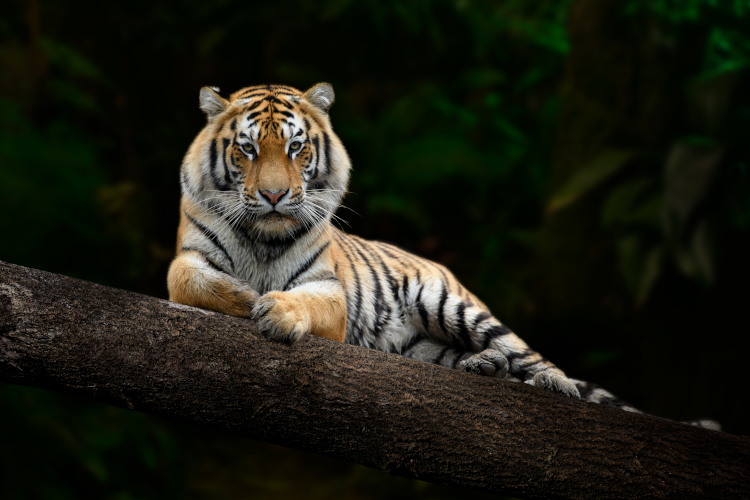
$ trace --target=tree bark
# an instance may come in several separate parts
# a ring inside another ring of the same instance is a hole
[[[389,354],[309,336],[294,346],[271,343],[261,336],[252,322],[37,270],[0,262],[0,381],[49,388],[180,421],[205,426],[256,439],[346,459],[406,477],[527,498],[581,499],[680,498],[747,498],[750,491],[750,439],[587,403],[521,384],[481,377]]]

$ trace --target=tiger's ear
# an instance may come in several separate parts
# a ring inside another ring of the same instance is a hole
[[[221,97],[217,92],[219,91],[218,87],[202,87],[199,96],[200,108],[207,116],[209,123],[213,121],[214,118],[226,110],[229,104],[227,100]]]
[[[324,112],[327,113],[329,109],[335,100],[335,95],[332,86],[328,83],[318,83],[303,94],[303,98]]]

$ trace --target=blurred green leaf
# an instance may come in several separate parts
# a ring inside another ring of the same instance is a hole
[[[641,276],[635,294],[636,303],[640,305],[644,304],[649,297],[653,288],[661,274],[664,260],[664,253],[662,247],[652,248],[646,255],[642,267]]]
[[[71,47],[66,45],[58,40],[44,37],[39,42],[42,49],[52,64],[67,74],[72,77],[82,77],[97,81],[103,81],[104,77],[97,67],[89,59],[79,52]]]
[[[47,83],[60,101],[70,104],[75,109],[89,112],[101,117],[106,117],[95,100],[83,89],[76,85],[64,80],[56,79],[52,79]]]
[[[653,187],[655,182],[652,177],[641,176],[619,185],[613,190],[605,200],[602,212],[602,225],[605,227],[611,227],[616,223],[621,222],[628,217],[632,210],[634,205],[639,199],[649,188]]]
[[[626,284],[635,299],[636,304],[643,304],[647,299],[659,277],[661,275],[664,256],[663,250],[659,247],[648,248],[644,243],[641,236],[635,233],[631,233],[618,241],[617,245],[620,267]]]
[[[591,161],[579,169],[551,198],[547,205],[546,212],[553,213],[573,203],[599,186],[624,167],[636,156],[637,152],[632,150],[623,150],[609,149],[602,152]]]

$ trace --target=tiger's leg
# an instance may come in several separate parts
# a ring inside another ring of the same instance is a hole
[[[212,310],[233,316],[244,317],[249,317],[253,304],[257,298],[257,294],[248,283],[227,274],[198,251],[192,250],[182,252],[170,265],[167,280],[168,288],[171,301],[183,304]]]
[[[347,311],[344,291],[339,282],[334,278],[307,282],[288,291],[271,291],[257,300],[251,315],[258,323],[259,328],[272,340],[293,343],[299,340],[307,333],[341,342],[343,342],[346,335]]]
[[[435,279],[410,287],[409,298],[412,305],[414,321],[427,337],[446,346],[462,349],[467,352],[479,353],[489,349],[501,352],[508,360],[508,375],[530,385],[548,389],[578,398],[580,394],[575,384],[569,380],[561,370],[532,349],[508,328],[482,308],[476,305],[470,300],[448,291],[446,284],[441,280]]]
[[[406,349],[402,354],[406,357],[426,362],[463,370],[480,375],[493,376],[499,378],[505,378],[508,371],[508,365],[507,358],[498,350],[488,349],[479,353],[457,349],[429,339],[420,339]]]

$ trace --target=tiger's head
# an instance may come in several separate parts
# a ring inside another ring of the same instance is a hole
[[[215,88],[205,87],[200,90],[200,108],[207,115],[208,123],[192,144],[185,158],[182,179],[183,194],[226,221],[226,226],[245,231],[260,243],[292,239],[318,225],[329,221],[346,191],[351,165],[345,149],[331,127],[328,111],[335,98],[332,86],[321,82],[303,93],[290,87],[277,85],[247,87],[224,99]]]

